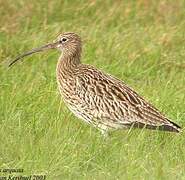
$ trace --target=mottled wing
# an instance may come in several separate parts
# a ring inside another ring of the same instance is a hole
[[[91,66],[82,66],[81,69],[81,74],[77,75],[78,91],[85,103],[89,110],[93,115],[94,118],[99,124],[102,123],[102,125],[111,128],[122,128],[126,126],[143,127],[154,129],[158,128],[159,129],[171,131],[179,131],[179,126],[169,120],[152,105],[146,101],[133,90],[121,81],[107,74],[105,74]]]

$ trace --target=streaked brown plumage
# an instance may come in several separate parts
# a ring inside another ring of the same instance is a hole
[[[43,51],[44,50],[58,48],[62,53],[57,64],[57,71],[56,69],[58,86],[61,94],[66,104],[73,113],[78,117],[100,129],[103,133],[109,130],[119,129],[131,127],[138,127],[140,128],[145,127],[149,129],[156,129],[175,132],[180,132],[180,127],[171,121],[160,112],[152,105],[146,101],[133,90],[120,80],[108,74],[106,74],[92,66],[83,64],[80,62],[82,46],[81,38],[76,33],[64,33],[59,36],[56,42],[32,50],[20,56],[13,61],[10,66],[20,59],[35,52]]]

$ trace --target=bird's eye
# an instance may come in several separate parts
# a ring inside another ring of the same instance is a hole
[[[67,38],[62,38],[62,40],[61,38],[59,42],[62,43],[67,41]]]

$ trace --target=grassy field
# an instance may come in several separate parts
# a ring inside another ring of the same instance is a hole
[[[51,1],[37,0],[0,0],[0,106],[0,169],[24,168],[24,173],[14,175],[22,175],[45,174],[49,180],[73,179],[162,179],[185,179],[185,132],[178,134],[145,130],[126,130],[111,133],[110,137],[105,140],[97,130],[87,125],[78,119],[67,109],[59,95],[56,83],[55,70],[59,52],[52,51],[31,56],[20,62],[12,68],[7,68],[7,63],[18,54],[30,49],[54,40],[59,33],[69,31],[77,32],[83,39],[83,62],[91,64],[123,80],[151,102],[175,122],[184,127],[185,121],[185,0],[151,1],[146,0],[130,1],[103,1],[87,0],[67,1],[55,0]],[[8,175],[7,173],[0,173],[0,177]]]

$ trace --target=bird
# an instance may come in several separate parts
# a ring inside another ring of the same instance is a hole
[[[61,54],[57,62],[56,71],[56,77],[59,91],[65,103],[69,109],[75,116],[101,131],[101,132],[105,137],[111,131],[116,130],[138,128],[142,129],[159,130],[173,132],[181,132],[181,127],[169,119],[155,107],[141,96],[134,90],[125,83],[117,78],[98,69],[91,65],[81,63],[82,45],[81,37],[77,33],[71,32],[66,32],[61,34],[51,43],[49,43],[38,48],[35,48],[20,55],[11,62],[8,66],[12,66],[14,63],[23,58],[34,53],[45,51],[51,49],[55,49],[60,50]]]

